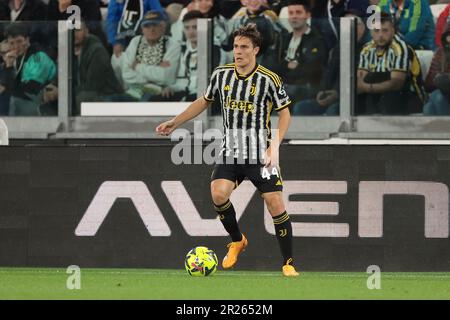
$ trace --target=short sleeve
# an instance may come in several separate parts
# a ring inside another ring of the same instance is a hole
[[[204,95],[204,99],[209,102],[215,101],[214,100],[214,98],[217,92],[218,88],[218,70],[217,70],[213,72],[211,79]]]
[[[283,84],[281,79],[277,76],[276,81],[277,82],[272,82],[273,92],[273,96],[272,100],[273,104],[273,107],[275,111],[280,111],[284,109],[290,105],[291,104],[291,100],[286,91]]]
[[[409,68],[409,64],[410,58],[407,44],[403,42],[394,42],[392,45],[395,51],[395,56],[393,69],[392,71],[408,72]]]
[[[363,70],[369,71],[369,63],[368,50],[366,49],[362,49],[360,53],[359,64],[358,69]]]

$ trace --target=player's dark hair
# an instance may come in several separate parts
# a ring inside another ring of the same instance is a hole
[[[4,31],[5,38],[13,38],[21,36],[25,37],[29,37],[29,31],[28,26],[23,23],[19,22],[15,22],[8,25],[5,29],[5,33]]]
[[[288,1],[288,6],[291,5],[302,5],[307,12],[311,12],[312,8],[311,3],[309,0],[292,0]]]
[[[182,22],[191,21],[189,20],[194,20],[202,18],[204,18],[204,16],[200,11],[196,10],[194,10],[187,12],[183,17]]]
[[[237,37],[245,37],[249,39],[250,39],[254,46],[255,47],[261,47],[262,42],[262,38],[261,34],[257,29],[256,24],[252,23],[245,25],[234,31],[233,36],[233,40]]]

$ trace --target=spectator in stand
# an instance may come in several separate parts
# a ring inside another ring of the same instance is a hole
[[[0,21],[32,21],[34,22],[29,24],[30,28],[30,39],[31,43],[39,45],[52,59],[56,60],[58,51],[57,46],[57,36],[58,32],[57,23],[46,22],[47,10],[46,5],[40,0],[0,0]],[[3,40],[5,24],[0,24],[0,40]]]
[[[47,11],[47,20],[66,20],[74,14],[72,13],[68,13],[67,10],[70,6],[74,5],[80,7],[81,17],[85,22],[94,21],[101,21],[102,19],[99,2],[90,0],[50,0],[48,4]]]
[[[39,107],[42,101],[43,88],[55,78],[57,71],[56,65],[47,54],[35,46],[30,44],[29,32],[27,26],[22,23],[13,23],[6,28],[5,33],[10,47],[10,51],[5,56],[6,91],[11,95],[9,114],[13,116],[36,116],[40,115]]]
[[[141,21],[146,13],[151,10],[163,12],[163,9],[158,0],[110,0],[108,5],[107,26],[107,30],[109,43],[113,46],[114,56],[119,57],[128,45],[130,41],[137,33],[139,29]]]
[[[317,94],[322,77],[324,69],[328,56],[324,40],[319,32],[313,28],[309,26],[307,22],[311,15],[311,9],[309,0],[293,0],[289,2],[288,11],[288,20],[293,29],[292,33],[283,35],[280,45],[281,60],[278,62],[279,68],[271,67],[283,77],[286,91],[293,101],[298,101],[311,98]]]
[[[44,3],[40,0],[0,0],[0,20],[5,21],[46,21],[46,7]]]
[[[315,99],[313,99],[297,102],[293,108],[293,115],[321,115],[336,116],[340,114],[339,105],[340,75],[340,48],[339,43],[331,50],[325,73],[320,86],[321,89],[318,93]],[[344,17],[352,17],[356,18],[357,24],[357,39],[355,52],[360,52],[367,40],[369,33],[364,20],[364,14],[355,10],[350,10],[344,14]],[[359,64],[359,58],[355,63]]]
[[[380,0],[379,5],[382,12],[385,12],[394,16],[398,24],[397,28],[398,32],[411,47],[416,50],[435,50],[435,24],[428,0]]]
[[[0,43],[0,59],[1,57],[0,64],[0,115],[8,115],[9,113],[9,106],[10,96],[9,94],[6,90],[7,80],[5,76],[6,76],[4,69],[6,68],[5,61],[6,54],[10,51],[10,48],[7,40],[5,40]]]
[[[171,34],[173,39],[183,43],[184,37],[183,28],[184,26],[182,20],[185,13],[194,10],[199,11],[203,14],[203,18],[208,18],[213,19],[214,29],[214,45],[221,46],[228,38],[227,26],[227,22],[225,18],[219,14],[219,5],[217,0],[195,0],[186,8],[185,12],[182,12],[180,16],[178,21],[173,24],[171,28]]]
[[[132,38],[139,33],[140,24],[145,14],[151,10],[163,12],[163,9],[158,0],[111,0],[108,4],[107,21],[107,32],[108,40],[113,49],[113,53],[111,57],[111,63],[115,72],[116,76],[123,86],[125,86],[124,80],[122,78],[123,71],[121,70],[122,62],[122,53],[127,47]]]
[[[369,0],[314,0],[314,2],[311,13],[312,13],[312,25],[320,31],[324,37],[329,50],[335,47],[339,38],[340,22],[339,18],[343,17],[346,12],[350,10],[354,10],[360,12],[365,15],[367,14],[367,10],[370,4]]]
[[[106,35],[103,31],[101,23],[102,17],[100,9],[100,4],[98,1],[86,0],[50,0],[48,4],[47,11],[47,20],[51,21],[55,21],[68,20],[74,13],[68,13],[67,10],[70,6],[74,5],[80,8],[81,15],[81,19],[85,21],[89,27],[90,33],[95,35],[100,38],[104,46],[107,47],[108,45]]]
[[[117,94],[123,94],[123,89],[116,78],[110,63],[109,53],[103,45],[98,37],[90,34],[86,23],[83,21],[79,30],[75,30],[74,35],[74,47],[75,55],[74,80],[76,99],[76,107],[75,114],[79,114],[80,110],[81,102],[88,102],[103,101],[105,97]]]
[[[245,5],[245,10],[239,10],[229,22],[229,27],[228,29],[231,35],[228,40],[228,44],[226,48],[227,51],[232,50],[234,40],[232,36],[233,31],[242,26],[252,23],[256,24],[258,31],[264,36],[258,57],[259,64],[264,55],[269,52],[270,47],[274,47],[280,37],[281,33],[285,31],[279,22],[277,14],[268,8],[265,0],[246,0],[241,2]],[[273,58],[267,58],[267,60],[271,60]]]
[[[224,0],[220,1],[220,11],[223,16],[228,20],[232,18],[242,7],[243,6],[242,1],[238,0]]]
[[[438,48],[434,55],[428,75],[425,84],[428,91],[431,92],[428,103],[424,106],[424,115],[450,115],[450,29],[442,34],[441,38],[442,48]]]
[[[450,3],[449,3],[440,15],[437,21],[436,26],[436,43],[438,47],[442,48],[442,44],[441,41],[442,35],[445,31],[450,30]]]
[[[173,83],[175,79],[180,57],[180,46],[178,42],[171,39],[165,35],[168,19],[165,13],[158,11],[149,11],[144,17],[141,23],[142,35],[136,36],[132,39],[124,54],[122,61],[123,78],[128,88],[127,94],[138,100],[144,99],[144,94],[155,95],[161,94],[162,88]]]
[[[396,33],[394,18],[388,14],[382,13],[380,21],[380,28],[371,30],[373,40],[365,45],[361,52],[357,77],[357,88],[358,92],[361,96],[361,103],[357,105],[357,114],[383,114],[387,115],[400,114],[408,114],[422,112],[422,108],[426,98],[426,94],[422,82],[421,67],[414,50],[403,41]]]
[[[184,36],[186,40],[181,46],[181,53],[177,77],[175,82],[164,87],[160,95],[151,97],[151,101],[194,101],[197,97],[197,68],[198,64],[197,47],[197,20],[204,17],[202,12],[194,10],[185,14],[183,18],[184,32]],[[220,51],[219,47],[213,45],[213,50]],[[220,53],[213,54],[213,57],[219,57]],[[218,66],[218,60],[214,63],[214,65]]]

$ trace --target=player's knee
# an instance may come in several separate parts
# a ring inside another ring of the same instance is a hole
[[[211,190],[212,199],[215,205],[221,205],[227,202],[229,198],[228,194],[223,190],[219,189],[221,188],[216,188],[212,187]]]

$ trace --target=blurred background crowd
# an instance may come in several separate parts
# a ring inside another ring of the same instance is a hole
[[[355,114],[405,115],[412,114],[435,115],[450,115],[450,1],[408,0],[239,0],[187,0],[183,1],[143,0],[0,0],[0,111],[1,116],[23,116],[56,115],[58,108],[58,21],[70,19],[74,13],[69,9],[73,4],[80,8],[82,23],[73,33],[72,83],[73,87],[73,115],[79,114],[81,102],[192,101],[197,97],[197,19],[211,18],[213,26],[212,53],[212,67],[233,62],[233,31],[243,25],[254,22],[263,36],[263,44],[257,61],[281,76],[288,92],[295,103],[290,108],[294,115],[339,115],[340,69],[340,17],[353,17],[356,21],[355,57],[357,69],[357,100]],[[220,114],[220,106],[214,105],[213,113]],[[376,13],[379,19],[373,20]]]

